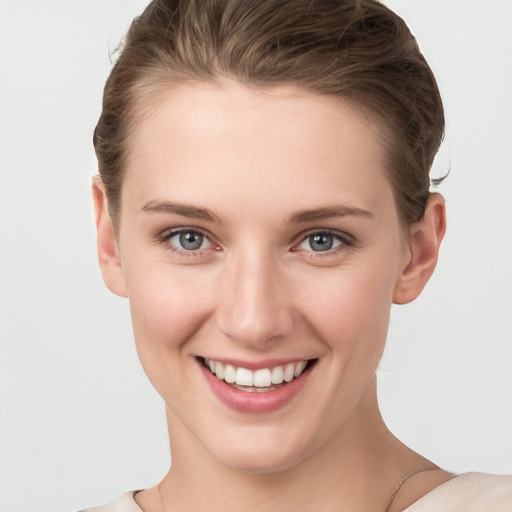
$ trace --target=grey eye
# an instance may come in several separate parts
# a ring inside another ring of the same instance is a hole
[[[184,249],[189,250],[196,250],[200,248],[203,242],[203,235],[198,233],[190,232],[180,233],[180,244]]]
[[[323,252],[328,251],[336,247],[340,246],[343,242],[339,238],[332,234],[328,233],[317,233],[312,235],[311,235],[304,239],[300,246],[301,249],[310,250],[317,252]]]
[[[170,243],[181,249],[188,251],[193,251],[209,247],[210,243],[206,237],[202,233],[195,231],[182,231],[175,234],[169,239]]]

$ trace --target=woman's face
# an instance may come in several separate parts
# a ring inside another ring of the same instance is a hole
[[[127,176],[123,185],[118,244],[125,292],[129,297],[138,352],[148,376],[169,407],[171,441],[194,450],[234,468],[262,472],[278,471],[298,463],[344,431],[355,416],[369,413],[362,404],[384,348],[390,308],[397,285],[410,257],[384,167],[384,156],[371,123],[347,104],[287,86],[259,91],[228,82],[222,88],[211,85],[182,85],[166,92],[161,103],[144,117],[132,143]]]

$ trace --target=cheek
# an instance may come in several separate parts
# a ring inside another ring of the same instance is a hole
[[[391,273],[379,265],[370,264],[337,268],[329,278],[312,279],[307,300],[304,296],[300,302],[310,305],[303,310],[308,322],[329,347],[335,357],[343,360],[344,364],[353,359],[363,359],[376,365],[380,359],[385,343],[394,286],[394,280]]]
[[[204,323],[212,308],[211,304],[208,281],[203,276],[187,272],[179,272],[170,265],[160,262],[154,262],[143,265],[127,265],[126,271],[127,283],[133,327],[137,350],[142,364],[151,381],[158,388],[158,382],[167,380],[181,370],[182,365],[173,365],[179,358],[188,356],[183,349],[187,342]]]

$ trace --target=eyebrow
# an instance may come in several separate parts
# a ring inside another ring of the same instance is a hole
[[[352,216],[368,218],[372,218],[375,216],[370,212],[361,208],[344,205],[332,205],[318,208],[302,210],[295,213],[290,217],[290,223],[299,223],[316,221],[342,217]]]
[[[200,220],[220,223],[220,219],[210,209],[180,203],[161,200],[157,199],[149,202],[140,210],[149,213],[154,213],[175,214]]]
[[[375,217],[372,213],[361,208],[344,205],[333,205],[324,207],[302,210],[298,211],[290,216],[289,223],[293,224],[318,221],[342,217],[352,216],[370,218]],[[175,202],[157,199],[149,202],[140,210],[149,213],[155,213],[174,214],[205,221],[222,223],[220,218],[210,210],[206,208]]]

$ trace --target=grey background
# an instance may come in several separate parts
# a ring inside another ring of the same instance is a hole
[[[164,474],[169,462],[163,406],[140,369],[133,344],[127,302],[110,294],[102,283],[96,262],[90,184],[96,165],[90,138],[100,110],[102,86],[111,65],[109,56],[134,15],[147,3],[141,0],[1,0],[0,5],[0,511],[69,511],[109,501],[125,490],[153,485]],[[408,306],[394,308],[387,350],[379,372],[382,409],[390,428],[406,443],[446,468],[458,472],[471,470],[512,473],[512,172],[512,30],[512,2],[508,0],[390,0],[386,3],[403,15],[413,29],[438,78],[446,106],[449,130],[434,173],[442,174],[451,166],[451,175],[441,190],[447,199],[449,227],[437,272],[420,299]]]

